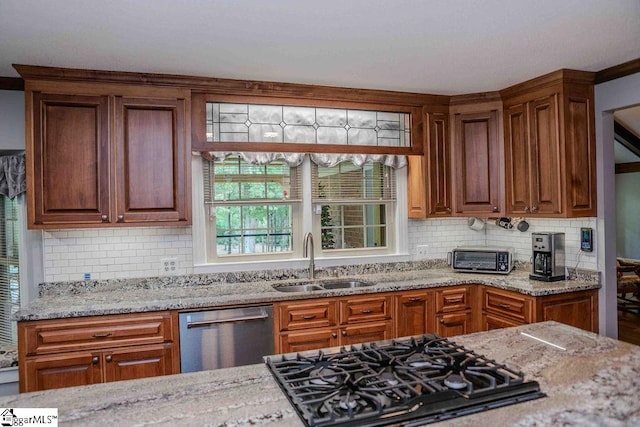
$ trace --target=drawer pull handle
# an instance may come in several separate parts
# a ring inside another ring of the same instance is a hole
[[[456,298],[454,299],[450,299],[446,302],[451,303],[458,303],[463,302],[463,298]]]
[[[304,315],[303,314],[302,319],[306,320],[310,320],[316,318],[316,315]]]
[[[93,334],[93,338],[106,338],[112,336],[112,333],[110,332],[106,333],[97,333]]]
[[[363,314],[369,314],[373,312],[373,310],[369,309],[364,309],[360,310],[360,313]]]
[[[511,308],[509,304],[505,304],[502,303],[498,304],[499,307],[505,309],[509,309]]]
[[[105,359],[108,363],[112,362],[112,357],[111,355],[107,355]]]
[[[92,363],[94,364],[98,364],[99,360],[100,359],[96,356],[92,357]]]
[[[411,302],[419,302],[423,301],[423,299],[418,297],[412,297],[408,299]]]

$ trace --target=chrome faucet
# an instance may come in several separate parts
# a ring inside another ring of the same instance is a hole
[[[310,256],[309,273],[309,279],[312,280],[314,279],[314,272],[315,268],[314,257],[314,245],[313,236],[311,232],[307,232],[304,237],[303,248],[303,257]],[[309,249],[309,242],[311,243],[310,250]]]

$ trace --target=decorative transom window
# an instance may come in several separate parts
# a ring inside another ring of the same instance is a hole
[[[292,143],[329,144],[368,146],[411,147],[411,114],[400,112],[376,111],[352,109],[296,106],[206,102],[206,142],[269,142]]]
[[[296,258],[301,256],[303,235],[308,231],[313,231],[316,254],[328,256],[374,253],[389,253],[395,250],[393,222],[396,199],[395,170],[378,162],[366,162],[358,166],[350,161],[342,161],[335,165],[322,166],[314,162],[307,155],[302,164],[276,160],[264,165],[249,163],[260,153],[246,153],[203,162],[205,205],[209,217],[206,244],[208,261],[214,263],[258,259]],[[316,162],[323,163],[323,158],[331,155],[316,155]],[[303,218],[305,212],[311,213],[310,218]]]

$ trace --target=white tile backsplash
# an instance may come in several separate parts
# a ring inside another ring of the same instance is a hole
[[[193,274],[192,231],[191,227],[149,227],[139,228],[135,228],[44,231],[43,236],[44,280],[51,281],[83,280],[85,273],[90,273],[92,279],[125,278],[160,276],[161,258],[174,257],[178,259],[180,274]],[[443,259],[452,248],[459,246],[514,246],[516,259],[529,263],[531,256],[531,232],[556,231],[565,233],[567,267],[571,269],[577,267],[597,271],[596,252],[588,253],[579,250],[580,227],[592,227],[596,236],[596,218],[572,219],[529,219],[530,228],[525,232],[503,229],[489,222],[482,231],[470,230],[466,218],[408,220],[409,252],[414,260],[423,259]],[[418,255],[417,245],[427,245],[425,255]]]
[[[468,218],[449,218],[441,219],[409,220],[409,248],[414,260],[421,259],[417,253],[417,245],[428,245],[427,255],[423,258],[433,259],[445,258],[448,251],[458,246],[506,246],[515,248],[515,256],[518,261],[530,262],[532,254],[531,247],[531,233],[548,231],[565,233],[565,247],[566,266],[570,269],[577,268],[592,270],[598,270],[596,252],[580,252],[580,227],[589,227],[594,229],[593,236],[597,235],[596,230],[596,218],[564,219],[526,219],[530,226],[526,232],[521,232],[516,229],[507,230],[497,226],[493,222],[488,222],[483,230],[475,231],[468,228],[467,223]]]
[[[44,280],[51,281],[83,280],[85,272],[91,274],[91,279],[128,278],[155,276],[161,275],[161,258],[176,257],[179,264],[179,274],[191,274],[193,270],[192,241],[191,227],[155,227],[133,228],[115,229],[53,230],[43,232]]]

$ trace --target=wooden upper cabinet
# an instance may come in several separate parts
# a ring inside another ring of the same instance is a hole
[[[186,221],[185,187],[184,182],[186,176],[185,171],[186,146],[184,140],[184,125],[185,99],[160,99],[116,97],[116,168],[117,186],[116,209],[118,222]]]
[[[426,125],[425,138],[425,154],[420,156],[408,156],[408,186],[409,218],[419,218],[443,216],[449,216],[452,212],[451,204],[450,145],[448,136],[449,132],[449,118],[447,112],[425,112],[423,121]]]
[[[28,147],[30,163],[28,182],[32,185],[28,194],[28,212],[30,224],[78,223],[99,224],[110,216],[109,193],[109,119],[108,96],[78,96],[35,92],[33,96],[33,110],[32,115],[33,125],[30,129],[33,141]]]
[[[484,112],[455,114],[453,152],[453,167],[455,179],[456,197],[455,214],[498,214],[501,210],[501,198],[502,186],[500,178],[501,158],[500,142],[498,134],[498,110],[493,110]]]
[[[27,108],[27,190],[29,228],[71,228],[134,225],[190,225],[190,161],[187,137],[190,96],[189,90],[78,82],[74,83],[50,81],[26,80],[25,92]]]
[[[596,187],[593,88],[593,74],[566,70],[562,70],[502,91],[505,109],[504,132],[505,136],[506,208],[507,214],[526,216],[557,217],[596,216]]]

